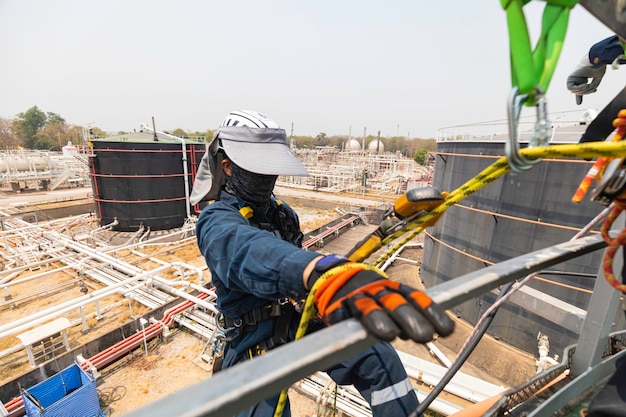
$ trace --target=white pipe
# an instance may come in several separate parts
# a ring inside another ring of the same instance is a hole
[[[23,231],[27,231],[30,229],[35,229],[39,231],[44,228],[49,227],[53,227],[54,224],[60,222],[58,219],[52,220],[45,223],[39,223],[34,225],[16,218],[13,218],[13,220],[20,223],[19,229],[15,228],[0,231],[0,235],[9,234],[20,232],[21,235]],[[91,217],[87,214],[83,214],[85,215],[80,215],[76,216],[76,220]],[[65,219],[64,223],[68,221]]]
[[[155,246],[159,245],[168,246],[181,246],[189,240],[195,239],[195,235],[175,242],[153,243],[166,238],[171,238],[172,234],[169,235],[161,235],[145,241],[132,244],[127,247],[121,248],[116,248],[115,250],[124,249],[134,250],[136,248],[140,246]],[[102,250],[103,253],[107,253],[114,250],[109,248]],[[179,232],[177,232],[182,234],[185,230],[182,230]]]
[[[198,274],[199,279],[199,283],[201,286],[205,284],[203,271],[209,268],[205,265],[199,267],[181,262],[180,263],[176,262],[175,264],[179,264],[183,265],[187,268],[193,270]],[[173,265],[171,264],[137,250],[131,249],[131,253],[142,257],[163,265]],[[205,292],[206,288],[202,287],[198,290]]]
[[[452,365],[452,363],[440,349],[432,342],[427,342],[426,345],[431,353],[439,360],[441,364],[445,366],[446,368],[450,368]]]
[[[159,264],[164,265],[168,265],[169,263],[160,259],[156,258],[144,253],[134,249],[133,250],[132,248],[131,253],[142,257],[145,259],[147,259]]]
[[[158,280],[153,278],[152,282],[154,286],[165,290],[193,302],[198,305],[206,308],[217,315],[219,312],[214,304],[194,296],[184,291],[177,289]]]
[[[0,283],[4,283],[8,279],[14,274],[20,273],[27,269],[31,268],[35,266],[39,266],[51,263],[62,260],[68,258],[76,257],[80,254],[76,253],[72,253],[70,254],[66,254],[55,257],[49,258],[45,260],[14,268],[10,270],[4,270],[0,275],[4,273],[9,273],[11,274],[1,279],[0,278]]]
[[[499,394],[507,388],[501,386],[495,385],[475,377],[470,376],[459,371],[446,386],[446,391],[465,399],[476,403]],[[413,356],[400,351],[397,351],[409,377],[416,379],[433,386],[437,384],[444,375],[447,369],[441,366]]]
[[[40,278],[44,276],[62,271],[71,268],[71,266],[66,266],[32,275],[12,282],[5,284],[5,282],[9,277],[4,278],[0,283],[0,288],[4,289],[10,287],[10,286],[19,284],[30,281],[34,279]]]
[[[66,246],[77,251],[88,255],[90,257],[80,261],[79,268],[83,261],[90,258],[95,259],[103,263],[108,264],[126,274],[131,276],[139,273],[143,270],[139,268],[130,266],[130,265],[121,262],[117,259],[111,256],[99,252],[76,242],[70,240],[61,235],[60,235],[55,238],[62,240],[66,240]],[[115,248],[118,250],[122,248]]]
[[[143,243],[145,238],[149,237],[151,231],[149,227],[148,227],[146,232],[143,234],[139,240],[140,245],[142,243]]]
[[[171,281],[163,279],[159,277],[152,277],[161,283],[165,285],[175,286],[176,285],[182,285],[191,288],[208,295],[214,300],[218,297],[215,292],[211,290],[200,285],[194,284],[187,281]]]
[[[68,301],[14,321],[11,323],[0,327],[0,339],[16,333],[20,331],[56,317],[66,312],[113,294],[118,292],[121,287],[147,278],[157,273],[168,269],[170,266],[163,266],[135,276],[128,279],[91,293]],[[123,292],[131,292],[145,286],[145,283],[141,283]]]
[[[31,315],[15,321],[8,325],[0,326],[0,339],[14,334],[18,332],[29,328],[59,316],[69,311],[82,307],[87,304],[119,292],[118,285],[108,287],[69,301],[38,312]],[[145,283],[140,283],[126,291],[131,292],[145,286]],[[119,284],[128,284],[128,281]]]
[[[379,268],[383,271],[385,271],[397,258],[398,260],[399,256],[405,248],[423,248],[423,243],[407,243],[399,248],[396,252],[394,252],[390,258]]]
[[[107,250],[112,250],[110,251],[124,249],[129,245],[130,245],[132,241],[136,239],[140,234],[143,234],[144,230],[144,226],[142,225],[127,241],[119,245],[115,246],[111,246],[107,247]]]
[[[94,235],[101,231],[104,231],[109,230],[115,226],[119,224],[119,222],[117,218],[115,218],[112,222],[106,225],[99,227],[95,229],[90,232],[90,235]]]

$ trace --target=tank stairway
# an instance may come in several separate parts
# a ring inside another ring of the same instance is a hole
[[[26,265],[37,264],[39,260],[39,251],[36,250],[37,246],[32,244],[28,245],[23,245],[25,244],[21,243],[17,245],[18,254],[20,252],[20,258],[25,266]],[[33,271],[41,269],[41,265],[36,265],[29,268],[30,271]]]
[[[55,190],[55,189],[69,179],[73,174],[73,172],[68,171],[64,171],[61,175],[55,178],[50,184],[48,188],[51,191]]]
[[[208,339],[211,339],[217,328],[215,322],[215,316],[211,314],[208,314],[201,310],[196,305],[196,307],[185,311],[181,314],[175,317],[175,321],[193,331],[199,335]]]
[[[87,167],[89,167],[89,160],[87,156],[80,154],[73,154],[74,158],[82,164]]]

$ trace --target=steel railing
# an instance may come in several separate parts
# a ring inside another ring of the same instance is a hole
[[[275,349],[251,361],[243,362],[221,372],[206,380],[179,391],[174,394],[129,413],[126,417],[156,417],[163,416],[200,417],[231,415],[248,408],[269,397],[278,394],[281,389],[321,369],[328,368],[377,343],[376,339],[368,334],[357,320],[352,319],[337,324]],[[445,309],[450,309],[499,286],[560,263],[603,248],[607,245],[599,235],[593,235],[532,252],[459,277],[430,288],[426,292]],[[589,342],[604,346],[608,337],[608,332],[603,339]],[[617,298],[619,293],[614,291]]]

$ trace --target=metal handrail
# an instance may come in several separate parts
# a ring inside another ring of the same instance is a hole
[[[375,344],[379,341],[368,334],[358,321],[350,319],[304,337],[298,341],[286,344],[250,361],[245,361],[225,370],[206,380],[179,391],[175,394],[128,413],[126,417],[154,417],[174,415],[184,417],[215,417],[234,414],[279,393],[281,389],[317,371],[334,365]],[[606,244],[599,235],[594,235],[566,242],[511,259],[440,284],[427,290],[428,295],[445,309],[449,309],[506,283],[568,260],[604,248]]]

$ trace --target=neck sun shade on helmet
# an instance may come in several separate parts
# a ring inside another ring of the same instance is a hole
[[[208,201],[217,199],[219,191],[225,182],[224,173],[221,165],[222,159],[228,159],[243,169],[253,173],[265,175],[281,175],[308,176],[309,172],[304,166],[293,154],[287,145],[286,132],[279,128],[277,123],[263,114],[252,111],[233,111],[224,120],[221,127],[217,129],[200,164],[194,183],[190,199],[190,204],[196,204],[201,201]]]

